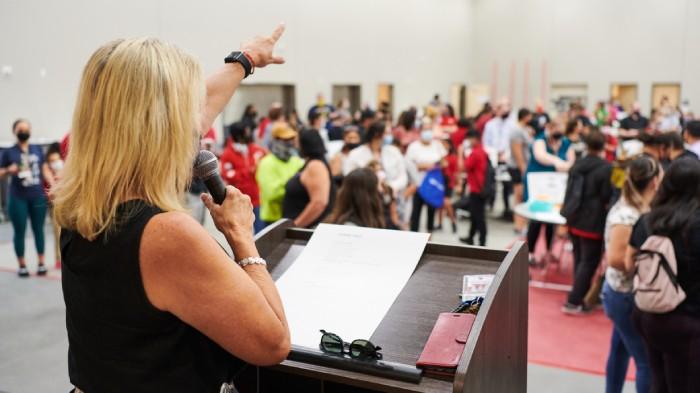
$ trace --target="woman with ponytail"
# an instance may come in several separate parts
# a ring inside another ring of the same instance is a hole
[[[621,197],[608,213],[605,228],[605,242],[608,266],[606,270],[603,292],[603,303],[606,314],[613,322],[614,327],[612,332],[611,343],[606,372],[606,392],[610,393],[621,392],[624,384],[630,357],[634,358],[637,371],[636,378],[637,392],[649,392],[650,374],[648,361],[642,338],[633,326],[631,316],[634,304],[632,290],[632,273],[625,268],[625,257],[633,226],[642,214],[648,212],[662,176],[660,165],[656,160],[648,156],[642,156],[629,163]]]

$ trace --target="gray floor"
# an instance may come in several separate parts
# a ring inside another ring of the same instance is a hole
[[[60,281],[33,277],[26,280],[19,280],[13,271],[14,261],[11,244],[11,230],[8,224],[0,224],[0,297],[4,305],[0,308],[0,385],[0,392],[20,393],[25,392],[66,392],[71,388],[67,376],[67,341],[65,329],[65,313],[61,290]],[[583,393],[604,391],[604,377],[536,365],[528,365],[528,391],[540,393],[556,392]],[[492,218],[489,222],[489,235],[488,246],[493,247],[504,247],[513,242],[514,236],[511,225]],[[456,243],[457,236],[447,229],[433,234],[433,241]],[[457,235],[464,236],[468,227],[468,221],[460,221]],[[33,268],[32,245],[30,241],[27,245],[29,265]],[[53,240],[47,227],[47,250],[51,250]],[[629,393],[634,391],[633,384],[628,383],[624,392]],[[212,225],[208,223],[207,228],[212,230]],[[52,260],[49,254],[48,262]]]

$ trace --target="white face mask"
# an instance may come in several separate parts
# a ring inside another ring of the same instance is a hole
[[[428,142],[432,141],[433,137],[433,131],[431,130],[422,130],[420,136],[422,141],[424,142]]]
[[[50,168],[55,172],[58,172],[62,170],[64,166],[64,164],[63,160],[55,160],[49,164]]]
[[[248,145],[240,143],[234,143],[233,146],[234,150],[238,151],[238,152],[243,154],[247,154],[248,150]]]

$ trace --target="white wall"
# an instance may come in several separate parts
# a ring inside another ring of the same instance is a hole
[[[473,0],[473,48],[470,80],[475,83],[497,83],[497,96],[508,95],[511,78],[511,64],[515,64],[514,103],[519,106],[527,99],[531,107],[537,98],[546,97],[551,84],[588,84],[589,105],[609,97],[611,83],[638,83],[638,98],[644,110],[650,109],[652,83],[673,82],[681,83],[681,99],[689,99],[691,107],[700,112],[700,75],[697,71],[700,64],[700,23],[700,1],[690,0]],[[525,93],[525,63],[529,63],[528,94]],[[545,92],[541,93],[543,61],[546,65]],[[497,68],[494,79],[494,63]]]
[[[10,124],[17,117],[26,117],[33,121],[35,136],[58,139],[69,128],[80,74],[88,56],[100,45],[113,38],[150,35],[173,42],[200,59],[206,72],[210,72],[221,64],[226,54],[237,48],[242,40],[253,35],[268,32],[281,20],[287,23],[287,31],[279,46],[279,53],[286,57],[288,64],[257,71],[250,82],[290,83],[296,85],[296,102],[300,113],[305,113],[319,91],[330,97],[332,84],[362,84],[362,102],[376,103],[377,83],[394,83],[395,109],[400,110],[412,104],[424,104],[437,92],[446,98],[451,83],[467,80],[469,73],[471,3],[467,0],[279,0],[234,1],[198,0],[75,0],[55,1],[23,0],[0,0],[0,67],[8,65],[14,69],[10,76],[0,75],[0,141],[11,139]]]

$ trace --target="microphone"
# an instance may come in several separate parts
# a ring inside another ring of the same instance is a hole
[[[205,185],[212,197],[215,203],[221,205],[226,197],[226,190],[225,185],[220,175],[218,161],[216,157],[212,152],[205,150],[201,150],[196,157],[193,169],[193,175],[203,181]]]

